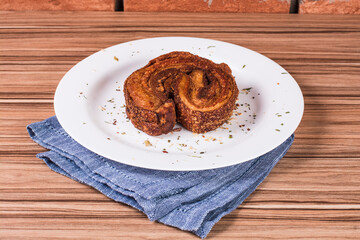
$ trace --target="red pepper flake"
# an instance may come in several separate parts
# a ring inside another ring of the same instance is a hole
[[[247,131],[250,131],[252,129],[248,128],[247,127]]]
[[[179,132],[183,129],[179,127],[177,128],[175,128],[171,131],[174,132]]]
[[[169,153],[165,150],[161,151],[164,153]]]
[[[277,85],[281,84],[279,83],[278,81]]]
[[[112,124],[115,125],[117,124],[117,120],[115,118]]]
[[[111,140],[108,136],[107,140]]]
[[[83,94],[83,92],[78,93],[81,94]]]

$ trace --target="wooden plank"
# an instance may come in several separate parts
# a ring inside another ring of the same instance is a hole
[[[357,98],[351,98],[347,100],[341,97],[331,99],[325,98],[310,98],[306,98],[311,101],[313,99],[314,103],[318,102],[318,104],[306,105],[304,116],[302,122],[296,132],[296,137],[295,142],[288,154],[289,157],[360,157],[359,147],[360,143],[359,139],[360,133],[359,121],[360,113],[357,102]],[[52,103],[35,102],[32,100],[26,103],[22,103],[19,99],[20,103],[0,103],[0,109],[2,113],[0,116],[0,152],[11,154],[33,154],[44,150],[35,143],[32,142],[28,136],[25,126],[33,122],[40,121],[54,115]],[[341,137],[342,145],[337,143]],[[35,117],[33,112],[37,112]],[[356,103],[354,105],[348,103]]]
[[[341,209],[345,208],[360,209],[360,187],[358,183],[360,179],[358,159],[328,159],[284,158],[274,169],[270,175],[246,201],[248,207],[262,209],[289,209],[293,208],[312,209]],[[41,161],[31,156],[16,157],[10,156],[0,158],[1,165],[0,170],[4,173],[0,176],[0,180],[3,184],[0,190],[1,196],[0,201],[8,202],[10,203],[15,200],[16,204],[25,205],[19,202],[38,202],[41,198],[41,202],[53,202],[60,201],[73,202],[69,204],[77,204],[77,202],[92,202],[96,201],[107,202],[113,202],[96,191],[88,187],[77,183],[51,171]],[[28,172],[37,173],[29,175]],[[2,215],[6,213],[0,210]],[[23,159],[21,162],[17,159]],[[13,209],[5,207],[4,209]]]
[[[309,158],[359,158],[359,138],[348,139],[345,134],[342,138],[335,136],[332,138],[323,138],[313,139],[310,134],[310,138],[296,138],[293,145],[287,154],[287,157],[296,158],[300,157]],[[35,143],[27,136],[21,137],[13,137],[9,138],[5,136],[0,138],[0,154],[7,155],[15,156],[20,155],[29,155],[33,156],[37,153],[47,151]],[[342,145],[339,145],[339,141],[341,141]]]
[[[95,219],[67,218],[47,218],[43,219],[39,218],[20,218],[16,219],[7,218],[5,228],[2,232],[4,237],[9,237],[27,239],[26,236],[36,237],[38,239],[47,239],[56,237],[60,239],[96,239],[100,238],[113,239],[165,239],[176,236],[176,239],[200,239],[187,232],[180,231],[174,228],[170,228],[158,223],[153,223],[143,219],[131,218],[126,221],[117,218]],[[340,222],[327,221],[299,220],[293,221],[274,219],[261,219],[261,224],[259,224],[259,220],[246,218],[233,220],[232,216],[237,212],[233,212],[215,225],[212,231],[206,239],[264,239],[274,235],[276,239],[328,239],[329,235],[333,239],[356,239],[359,229],[357,225],[353,223],[344,221]],[[283,232],[287,232],[285,237]]]
[[[2,201],[0,209],[2,217],[9,218],[72,218],[76,217],[83,218],[143,218],[147,218],[141,212],[129,207],[127,211],[121,211],[125,208],[124,205],[109,201],[105,202],[94,202],[90,201],[86,203],[75,201],[43,201],[45,202],[26,201],[14,202]],[[285,204],[279,204],[274,206],[258,207],[255,205],[251,205],[244,203],[239,211],[239,215],[233,214],[234,219],[240,218],[257,219],[278,219],[299,220],[306,220],[329,221],[333,220],[346,221],[360,221],[360,204],[328,205],[321,205],[317,204],[305,206],[298,204],[294,204],[295,208]],[[342,215],[339,217],[339,211],[342,211]],[[262,216],[257,215],[262,211]]]
[[[19,72],[14,69],[12,72],[6,71],[0,72],[0,76],[2,80],[0,83],[0,99],[19,99],[28,98],[32,99],[37,98],[43,98],[52,99],[57,85],[67,70],[71,68],[71,66],[64,67],[64,70],[54,70],[51,73],[51,68],[45,71],[43,70],[30,70],[26,72]],[[308,74],[300,73],[293,69],[294,65],[288,65],[295,73],[293,74],[302,89],[304,96],[309,98],[305,98],[307,104],[312,104],[311,97],[319,97],[324,96],[327,98],[323,99],[319,98],[319,100],[332,101],[328,97],[340,96],[345,97],[342,99],[349,99],[349,97],[354,97],[350,100],[356,100],[360,99],[360,82],[357,77],[356,72],[353,76],[348,73],[343,75],[329,74],[320,74],[312,73]],[[316,77],[320,81],[312,81],[313,77]],[[352,104],[359,103],[359,101],[355,102],[350,101]],[[341,81],[342,78],[346,78],[346,81]]]
[[[55,89],[56,81],[73,65],[90,54],[107,46],[138,38],[156,36],[166,36],[179,33],[189,36],[207,37],[224,40],[256,50],[280,63],[295,76],[303,90],[305,95],[323,95],[330,96],[337,95],[358,96],[360,91],[359,82],[357,76],[359,72],[359,51],[352,43],[359,38],[359,26],[355,25],[356,17],[345,17],[333,24],[328,24],[329,16],[314,17],[317,25],[316,29],[306,16],[299,19],[300,24],[293,23],[288,15],[280,15],[268,16],[269,20],[265,22],[260,20],[254,15],[212,14],[205,15],[208,21],[204,21],[204,17],[186,13],[175,15],[160,13],[156,20],[148,14],[141,13],[142,18],[138,19],[131,14],[127,15],[111,14],[105,16],[101,13],[94,13],[91,18],[86,16],[64,19],[58,14],[45,13],[39,17],[45,20],[39,23],[36,13],[31,13],[34,17],[29,23],[17,18],[7,18],[7,24],[2,28],[3,33],[0,40],[2,63],[0,67],[7,75],[0,73],[4,80],[19,78],[16,74],[23,66],[28,72],[28,82],[24,82],[24,86],[34,90],[32,86],[28,86],[36,75],[41,79],[47,79],[55,84],[51,89]],[[17,82],[1,88],[0,97],[6,97],[19,98],[44,96],[48,98],[52,97],[49,86],[45,85],[42,93],[36,92],[26,95]],[[61,74],[45,73],[33,72],[40,67],[49,68],[64,66]],[[312,81],[315,76],[324,86],[313,86],[319,81]],[[8,26],[9,23],[28,28],[22,29]],[[320,38],[322,44],[314,48],[309,47],[316,42],[320,42]],[[272,43],[267,42],[268,33],[272,33]],[[296,42],[296,49],[293,42],[301,35],[302,42]],[[330,38],[323,38],[331,31],[335,31]],[[89,41],[95,33],[98,37]],[[344,32],[348,32],[347,37],[342,37]],[[46,40],[56,38],[56,42]],[[7,73],[13,69],[13,75]],[[311,35],[302,34],[308,31]],[[189,21],[189,17],[193,18],[193,22]],[[345,78],[347,81],[338,81]],[[309,80],[305,82],[307,75]]]

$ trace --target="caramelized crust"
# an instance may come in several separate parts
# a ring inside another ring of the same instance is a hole
[[[131,74],[126,80],[124,85],[124,89],[126,104],[126,113],[135,127],[150,135],[154,136],[168,133],[172,130],[176,122],[180,123],[187,129],[196,133],[202,133],[216,129],[231,117],[233,109],[235,108],[235,102],[239,92],[229,66],[223,63],[217,64],[207,59],[185,52],[173,52],[159,56],[152,60],[144,67]]]

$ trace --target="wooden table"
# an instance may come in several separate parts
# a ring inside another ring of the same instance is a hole
[[[0,12],[0,199],[1,203],[0,238],[39,239],[57,238],[84,239],[96,238],[137,239],[199,239],[190,233],[149,221],[144,214],[128,206],[114,202],[91,188],[52,172],[35,154],[45,150],[30,140],[25,128],[27,124],[53,116],[53,94],[60,79],[72,66],[85,57],[103,48],[130,40],[161,36],[191,36],[216,39],[234,43],[257,51],[271,58],[286,68],[300,84],[305,98],[305,113],[300,126],[296,132],[296,140],[284,159],[280,161],[269,176],[247,200],[237,209],[217,223],[207,239],[227,239],[264,238],[283,239],[298,238],[353,238],[360,237],[360,16],[288,15],[195,14],[167,13],[54,12]]]

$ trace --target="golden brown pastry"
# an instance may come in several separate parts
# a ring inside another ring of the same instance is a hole
[[[126,113],[135,127],[150,135],[154,136],[168,133],[172,130],[176,122],[180,123],[187,129],[196,133],[202,133],[216,129],[231,117],[233,109],[235,108],[235,102],[239,92],[230,68],[225,63],[217,64],[207,59],[185,52],[173,52],[159,56],[152,60],[144,67],[132,73],[126,80],[124,86],[124,91],[126,103]]]

